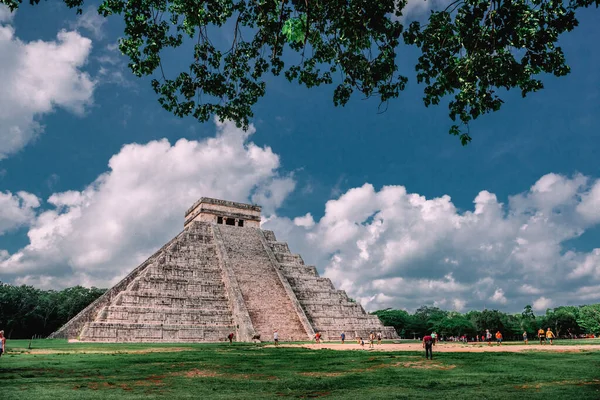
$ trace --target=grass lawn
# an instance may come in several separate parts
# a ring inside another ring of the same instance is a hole
[[[437,353],[434,361],[425,361],[419,352],[390,352],[311,350],[300,348],[275,348],[249,344],[106,344],[70,343],[60,340],[38,340],[33,342],[33,352],[27,353],[28,341],[7,341],[8,354],[0,358],[0,400],[50,399],[54,400],[73,399],[250,399],[315,398],[338,399],[468,399],[600,399],[600,351],[499,353]]]

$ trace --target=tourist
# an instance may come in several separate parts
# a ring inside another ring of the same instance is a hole
[[[501,332],[499,331],[497,331],[495,335],[497,342],[499,346],[502,344],[502,339],[503,337]]]
[[[363,349],[364,347],[364,341],[361,336],[360,338],[359,336],[358,340],[358,344],[360,344]]]
[[[234,337],[234,333],[230,333],[228,336],[228,339],[231,346],[233,338]]]
[[[373,348],[374,346],[375,335],[374,332],[371,331],[369,335],[369,348]]]
[[[278,330],[275,330],[273,335],[274,339],[274,343],[276,347],[277,346],[279,345],[279,341]]]
[[[553,332],[552,332],[550,328],[548,328],[546,334],[546,340],[548,340],[550,341],[550,345],[553,345],[553,340],[555,336]]]
[[[432,353],[433,339],[431,335],[425,335],[423,338],[423,343],[422,343],[424,350],[425,348],[426,359],[432,359]]]
[[[432,332],[432,334],[430,335],[432,338],[434,346],[437,341],[437,334],[436,332]]]
[[[540,344],[543,345],[545,341],[545,331],[540,326],[540,329],[538,331],[538,337],[540,341]]]
[[[345,334],[343,331],[340,336],[341,340],[341,343],[344,344],[345,340]]]
[[[524,341],[527,346],[528,344],[528,338],[527,333],[528,332],[524,331],[522,337],[523,335],[523,341]]]
[[[378,345],[381,345],[382,339],[382,334],[383,333],[379,332],[377,334],[377,339]]]
[[[5,345],[6,339],[4,335],[4,331],[2,330],[0,330],[0,356],[5,353]]]
[[[317,344],[320,343],[321,336],[320,332],[316,332],[315,335],[315,337],[314,338]]]
[[[492,336],[491,331],[490,333],[489,329],[486,329],[486,335],[485,333],[487,344],[488,342],[488,346],[491,346]]]

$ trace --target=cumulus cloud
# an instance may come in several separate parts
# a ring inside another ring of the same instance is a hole
[[[308,212],[307,214],[301,217],[295,217],[293,221],[296,226],[310,228],[315,225],[315,222],[312,215]]]
[[[550,308],[552,304],[551,300],[542,296],[534,301],[532,307],[535,311],[542,312],[543,312],[548,308]]]
[[[24,42],[16,37],[13,27],[9,25],[11,15],[7,14],[7,10],[4,6],[0,12],[0,79],[3,83],[0,87],[0,160],[20,150],[44,131],[39,119],[43,115],[53,112],[56,107],[60,107],[76,114],[82,114],[87,106],[91,104],[95,83],[81,68],[86,62],[91,49],[91,40],[83,37],[77,32],[60,31],[55,41],[40,41]]]
[[[265,228],[275,230],[281,240],[288,240],[293,251],[301,253],[308,263],[316,264],[324,275],[332,279],[336,286],[345,290],[369,309],[392,307],[414,309],[423,304],[436,304],[455,309],[494,308],[517,311],[527,304],[574,304],[600,300],[600,266],[600,248],[588,253],[565,249],[565,242],[577,238],[600,221],[600,207],[595,207],[599,182],[578,174],[571,177],[555,174],[547,174],[534,183],[528,191],[509,197],[507,202],[500,201],[496,195],[484,190],[475,197],[472,210],[459,211],[448,195],[428,199],[418,194],[410,193],[402,186],[385,186],[379,190],[368,184],[355,188],[326,203],[324,217],[309,227],[297,223],[303,219],[272,218],[264,223]]]
[[[402,17],[400,20],[403,22],[409,22],[415,20],[424,20],[429,15],[430,11],[435,10],[442,10],[448,6],[452,1],[450,0],[407,0],[402,10]],[[398,2],[395,4],[399,4],[402,2]]]
[[[93,7],[89,7],[70,24],[70,28],[74,30],[78,30],[82,29],[88,32],[96,39],[102,39],[104,36],[103,26],[106,22],[106,18],[105,18],[98,13],[97,9]]]
[[[39,199],[34,195],[26,192],[17,192],[15,195],[10,192],[0,192],[0,235],[1,235],[8,231],[30,223],[35,218],[35,209],[39,207],[40,205]]]
[[[5,23],[7,23],[11,21],[14,15],[6,5],[2,4],[0,4],[0,24]]]
[[[278,173],[279,157],[268,147],[259,147],[248,140],[254,130],[253,126],[245,132],[228,123],[217,123],[217,137],[201,141],[180,140],[171,145],[166,139],[142,144],[128,144],[109,160],[108,170],[83,190],[55,193],[47,199],[52,208],[38,214],[28,230],[29,244],[0,263],[0,281],[34,284],[45,287],[57,287],[79,284],[106,286],[114,283],[183,229],[184,211],[199,198],[205,196],[247,202],[251,195],[266,200],[272,208],[279,207],[284,197],[295,184],[292,178]]]

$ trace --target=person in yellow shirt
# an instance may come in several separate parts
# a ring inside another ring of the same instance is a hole
[[[541,327],[538,331],[538,337],[540,341],[540,344],[543,345],[545,340],[545,331]]]
[[[549,340],[551,345],[553,344],[553,339],[555,336],[553,332],[552,332],[550,328],[548,328],[546,334],[546,339]]]

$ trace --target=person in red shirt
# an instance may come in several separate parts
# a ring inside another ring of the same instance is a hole
[[[426,359],[432,359],[432,353],[433,339],[431,335],[427,335],[423,337],[423,348],[425,349],[426,353]]]

